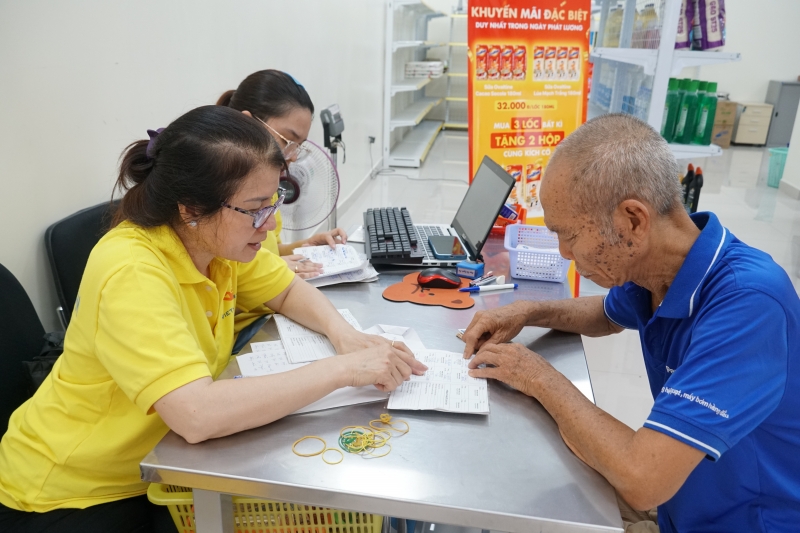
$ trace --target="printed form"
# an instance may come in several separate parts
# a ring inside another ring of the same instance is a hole
[[[410,381],[406,381],[397,389],[391,393],[388,404],[388,409],[429,410],[477,414],[489,414],[489,409],[487,380],[483,378],[473,378],[468,375],[469,360],[464,359],[460,353],[437,350],[425,350],[415,354],[418,359],[430,368],[423,376],[412,375]]]
[[[304,366],[309,363],[293,364],[289,362],[286,351],[281,340],[275,341],[250,343],[253,353],[238,355],[237,360],[241,374],[246,377],[250,377],[276,374],[289,371]],[[346,387],[339,389],[316,401],[294,412],[301,413],[318,411],[348,405],[352,405],[386,400],[389,395],[371,386],[365,387]]]
[[[309,329],[282,315],[274,315],[279,334],[290,363],[296,364],[309,362],[336,355],[334,347],[326,336]],[[358,331],[362,330],[352,313],[346,309],[342,309],[338,312]]]
[[[302,247],[293,250],[294,253],[303,255],[312,261],[323,265],[323,272],[322,276],[329,276],[354,271],[364,268],[367,260],[365,254],[359,254],[352,246],[340,244],[337,244],[335,250],[326,245]]]

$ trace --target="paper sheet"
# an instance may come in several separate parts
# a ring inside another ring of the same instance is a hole
[[[375,334],[392,341],[401,341],[416,355],[426,350],[425,347],[416,331],[412,328],[408,327],[387,325],[380,324],[364,330],[364,333]]]
[[[306,281],[317,288],[341,283],[362,282],[370,282],[378,280],[378,273],[368,262],[365,267],[349,272],[327,276],[323,276],[307,279]]]
[[[252,377],[282,373],[304,366],[309,363],[292,364],[288,362],[288,358],[281,341],[268,341],[270,342],[251,343],[253,353],[238,355],[237,360],[241,372],[244,377]],[[311,412],[343,406],[387,400],[389,393],[382,392],[371,386],[365,387],[346,387],[335,391],[315,402],[296,411],[295,413],[302,413]]]
[[[482,378],[473,378],[468,375],[468,360],[462,358],[462,354],[440,350],[424,350],[415,356],[430,368],[423,376],[411,376],[411,380],[403,383],[398,389],[391,393],[388,405],[388,409],[428,410],[480,414],[489,414],[488,387],[486,380]]]
[[[347,245],[337,244],[335,250],[330,248],[329,245],[301,247],[293,250],[294,254],[301,254],[308,258],[312,261],[323,265],[323,274],[319,277],[325,277],[352,271],[364,268],[367,264],[365,255],[359,253],[351,246]]]
[[[276,314],[275,319],[279,334],[290,363],[300,363],[309,362],[336,355],[335,349],[326,336],[309,329],[282,315]],[[361,331],[361,327],[350,312],[345,309],[337,310],[357,330]]]

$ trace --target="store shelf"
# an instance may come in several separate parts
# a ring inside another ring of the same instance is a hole
[[[425,116],[432,108],[440,103],[443,99],[440,97],[424,97],[410,105],[391,118],[390,127],[390,131],[398,127],[402,127],[415,126],[421,122]]]
[[[424,48],[444,46],[447,44],[439,42],[419,41],[394,41],[392,44],[392,48],[395,52],[400,49],[407,48]]]
[[[452,73],[448,72],[447,75],[447,76],[452,77],[467,77],[467,73]]]
[[[716,64],[741,61],[741,53],[731,53],[708,51],[674,51],[671,72],[671,76],[679,76],[683,69],[689,67],[697,67]]]
[[[705,146],[699,145],[691,145],[670,143],[669,145],[676,159],[691,159],[718,156],[722,154],[722,149],[718,146],[713,144]]]
[[[468,43],[464,42],[451,42],[446,44],[450,45],[448,46],[457,47],[467,47],[468,45]]]
[[[446,101],[457,102],[467,102],[469,98],[465,97],[446,97],[445,99]]]
[[[391,89],[392,96],[399,92],[414,91],[422,88],[429,83],[431,78],[416,78],[412,79],[406,79],[393,82]]]
[[[427,155],[437,135],[443,126],[443,122],[430,120],[426,120],[421,122],[401,141],[396,146],[391,149],[387,164],[388,166],[411,167],[419,167]]]
[[[393,0],[393,7],[396,9],[404,8],[408,11],[412,11],[418,15],[425,15],[431,17],[438,17],[447,16],[447,14],[431,7],[423,1],[419,0]]]
[[[445,123],[444,124],[444,128],[447,129],[459,129],[464,130],[468,129],[468,123],[466,122],[447,122]]]
[[[641,66],[644,68],[645,74],[650,75],[654,75],[658,54],[658,50],[652,49],[614,48],[606,48],[600,47],[594,49],[590,55],[591,61],[596,61],[597,58],[616,61]]]

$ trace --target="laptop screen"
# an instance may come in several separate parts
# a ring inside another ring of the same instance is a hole
[[[471,259],[475,259],[480,252],[499,213],[515,184],[515,180],[499,165],[486,155],[482,161],[451,225],[467,247]]]

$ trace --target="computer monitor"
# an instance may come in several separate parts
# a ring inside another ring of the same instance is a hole
[[[470,258],[474,259],[479,257],[480,252],[499,214],[502,207],[508,198],[515,184],[515,179],[506,172],[502,167],[486,155],[482,161],[451,225],[457,232],[462,241],[467,248]]]

